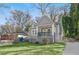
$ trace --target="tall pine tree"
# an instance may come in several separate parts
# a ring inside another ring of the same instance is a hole
[[[77,3],[72,3],[70,7],[70,16],[64,16],[63,21],[66,21],[62,23],[65,24],[63,26],[64,32],[65,32],[65,36],[74,37],[79,35],[79,4]],[[70,18],[69,19],[69,17],[70,17]],[[64,26],[65,25],[65,28]]]
[[[70,14],[72,21],[71,22],[72,26],[71,27],[72,35],[75,36],[78,34],[78,28],[77,30],[78,26],[78,23],[77,20],[78,22],[77,17],[77,11],[78,13],[77,8],[78,4],[74,3],[72,3],[71,6],[70,10]]]

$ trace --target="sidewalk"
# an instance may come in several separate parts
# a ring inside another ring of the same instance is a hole
[[[64,55],[79,55],[79,42],[67,42],[64,50]]]

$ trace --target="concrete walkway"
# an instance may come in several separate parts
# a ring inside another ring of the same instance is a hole
[[[79,42],[67,42],[64,50],[64,55],[79,55]]]

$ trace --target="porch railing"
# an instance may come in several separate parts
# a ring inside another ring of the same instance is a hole
[[[52,33],[50,32],[38,32],[38,36],[52,36]]]

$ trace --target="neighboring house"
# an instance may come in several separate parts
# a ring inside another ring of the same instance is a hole
[[[62,21],[61,23],[62,19],[60,16],[61,15],[58,15],[56,16],[54,21],[53,21],[47,16],[45,15],[41,17],[37,23],[35,23],[33,22],[32,26],[31,30],[32,28],[31,33],[32,34],[30,34],[32,38],[32,42],[38,42],[43,43],[43,40],[47,39],[48,43],[59,42],[63,41],[62,40],[63,35],[62,26]]]
[[[3,34],[5,35],[1,35],[0,38],[0,43],[5,43],[3,42],[7,43],[10,43],[15,41],[16,39],[16,35],[12,34]]]
[[[29,36],[31,36],[30,41],[31,42],[36,42],[38,38],[38,28],[37,23],[33,22],[32,21],[32,25],[31,30]]]
[[[27,38],[28,34],[27,32],[16,32],[18,33],[15,32],[13,33],[2,34],[0,37],[0,42],[13,42],[18,41],[19,43],[20,39],[20,38],[24,38],[22,39],[25,40]]]

